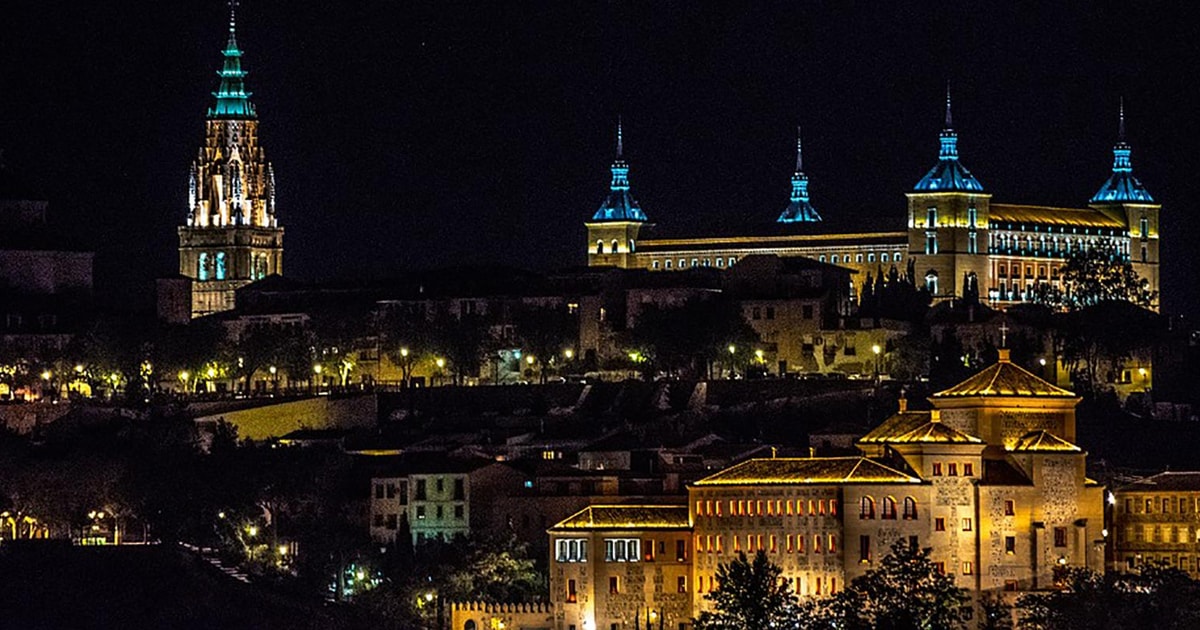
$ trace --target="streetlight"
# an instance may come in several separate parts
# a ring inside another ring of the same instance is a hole
[[[874,379],[877,383],[879,379],[879,359],[882,349],[880,345],[874,344],[871,349],[874,355]]]
[[[564,357],[568,360],[569,360],[573,359],[574,353],[572,349],[568,348],[569,349],[564,350]]]

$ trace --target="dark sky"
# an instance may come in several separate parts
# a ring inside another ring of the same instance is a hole
[[[1166,310],[1197,312],[1196,256],[1187,254],[1200,230],[1191,202],[1200,194],[1200,21],[1184,9],[1139,3],[721,2],[311,2],[246,0],[239,12],[239,38],[261,122],[260,137],[277,174],[280,222],[286,227],[286,274],[303,278],[381,276],[416,267],[492,262],[539,268],[581,263],[585,221],[605,196],[616,117],[623,115],[633,191],[652,220],[664,225],[735,226],[771,220],[786,205],[796,124],[803,124],[813,203],[826,218],[903,216],[905,193],[935,161],[945,81],[952,81],[962,160],[1000,202],[1082,206],[1109,174],[1118,98],[1124,94],[1136,173],[1163,206]],[[201,142],[226,32],[227,9],[218,1],[87,3],[46,0],[9,4],[0,23],[0,144],[12,164],[42,185],[57,217],[100,254],[97,270],[102,287],[130,288],[176,271],[176,227],[185,217],[187,169]]]

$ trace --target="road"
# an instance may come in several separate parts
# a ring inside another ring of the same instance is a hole
[[[297,602],[230,578],[203,561],[173,546],[76,547],[49,545],[38,545],[26,548],[0,550],[0,628],[21,628],[26,630],[151,629],[283,629],[288,630],[369,628],[371,624],[352,617],[346,609],[329,607],[317,602]]]

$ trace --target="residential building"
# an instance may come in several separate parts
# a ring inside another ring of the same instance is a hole
[[[1200,471],[1165,471],[1119,487],[1113,491],[1111,537],[1113,548],[1114,570],[1134,570],[1149,563],[1158,563],[1187,572],[1193,579],[1200,578]]]

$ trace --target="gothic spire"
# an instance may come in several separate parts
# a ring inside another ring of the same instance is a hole
[[[229,32],[227,43],[222,53],[224,60],[222,68],[218,73],[221,80],[217,91],[212,94],[217,99],[216,106],[208,111],[209,118],[224,118],[247,119],[256,117],[255,109],[249,99],[251,93],[245,90],[244,79],[247,73],[241,67],[242,52],[238,46],[236,39],[236,14],[237,0],[231,0],[229,4],[230,9]]]
[[[1153,199],[1141,183],[1132,173],[1131,148],[1126,141],[1124,106],[1122,97],[1119,104],[1118,135],[1117,143],[1113,147],[1113,160],[1112,175],[1089,201],[1093,203],[1103,203],[1146,202],[1153,203]]]
[[[953,127],[952,116],[950,82],[947,80],[945,110],[944,131],[952,130]]]
[[[809,201],[808,178],[803,170],[801,129],[798,125],[796,144],[796,164],[792,179],[792,190],[789,204],[779,216],[776,222],[785,223],[818,222],[822,219]]]

